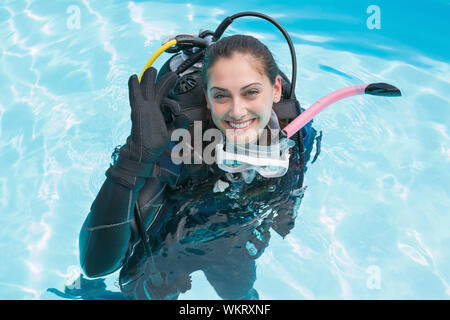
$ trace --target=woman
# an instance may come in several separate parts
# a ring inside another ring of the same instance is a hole
[[[170,132],[173,128],[186,126],[186,119],[180,114],[172,124],[167,125],[160,107],[165,103],[175,103],[166,97],[175,83],[176,76],[169,71],[155,82],[156,70],[150,67],[144,74],[140,83],[135,74],[129,81],[132,129],[126,143],[116,154],[117,160],[106,172],[107,177],[96,198],[80,232],[80,263],[86,275],[97,278],[120,269],[120,288],[128,297],[136,299],[174,299],[190,288],[190,274],[200,269],[222,299],[258,299],[258,294],[253,287],[256,277],[255,261],[268,245],[271,227],[284,237],[294,225],[295,212],[303,195],[302,187],[304,167],[303,148],[301,136],[292,149],[288,172],[280,178],[265,178],[251,170],[233,174],[220,170],[217,165],[197,164],[183,164],[180,174],[170,170],[170,165],[162,164],[170,153]],[[270,51],[258,40],[250,36],[236,35],[224,38],[210,46],[206,52],[202,70],[202,81],[209,118],[204,122],[203,129],[216,128],[225,135],[227,140],[239,143],[260,143],[259,129],[277,130],[286,124],[278,120],[272,106],[279,102],[286,86]]]

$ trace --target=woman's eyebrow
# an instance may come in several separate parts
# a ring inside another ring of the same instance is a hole
[[[262,84],[257,82],[253,83],[252,83],[245,86],[240,89],[242,91],[253,85],[261,85],[262,87]],[[217,87],[214,86],[209,89],[210,91],[215,89],[217,90],[224,91],[228,92],[229,90],[223,88]]]
[[[211,91],[215,89],[216,90],[224,91],[228,91],[228,90],[223,88],[217,87],[212,87],[208,90]]]
[[[242,91],[253,85],[259,85],[263,86],[261,85],[263,84],[256,82],[249,84],[245,86],[240,89]]]

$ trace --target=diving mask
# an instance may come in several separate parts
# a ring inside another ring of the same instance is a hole
[[[282,138],[279,142],[268,146],[251,144],[236,144],[228,142],[225,147],[222,143],[218,143],[215,147],[216,157],[216,161],[219,168],[227,172],[234,173],[240,172],[251,169],[255,170],[263,177],[271,178],[283,176],[287,171],[289,167],[290,148],[296,144],[293,140],[286,138]]]

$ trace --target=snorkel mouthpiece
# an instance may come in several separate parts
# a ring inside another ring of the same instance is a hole
[[[392,97],[396,97],[401,96],[401,93],[399,89],[389,84],[383,83],[372,83],[374,84],[369,84],[365,89],[365,94],[380,96]]]

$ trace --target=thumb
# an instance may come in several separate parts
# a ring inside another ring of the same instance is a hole
[[[163,105],[168,107],[173,115],[174,119],[172,123],[172,129],[174,130],[179,128],[183,129],[187,129],[189,125],[189,118],[184,114],[182,112],[181,108],[179,104],[176,100],[168,98],[169,97],[164,97],[162,103]]]
[[[167,125],[169,134],[169,136],[172,136],[173,132],[178,129],[187,129],[189,125],[189,121],[188,117],[183,114],[178,114],[180,115],[175,116],[175,119]]]
[[[187,116],[182,113],[175,117],[174,122],[175,128],[187,129],[189,125],[189,120]]]

